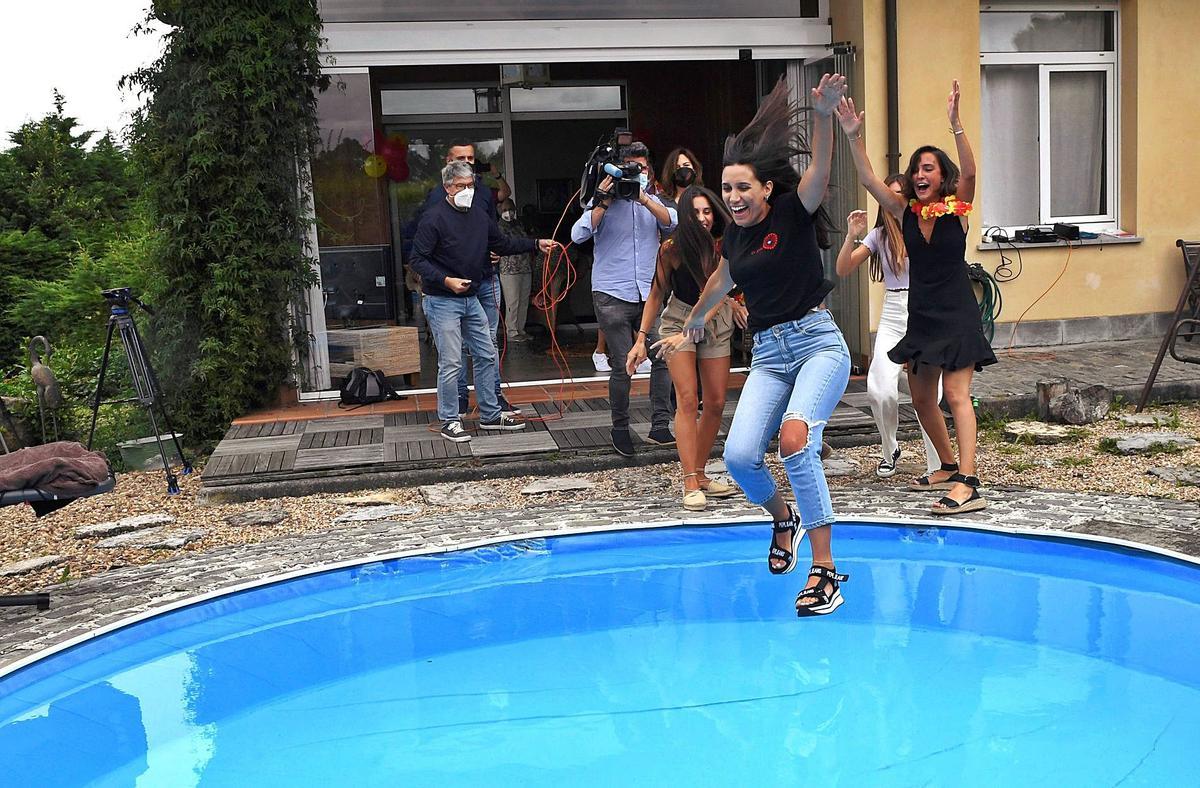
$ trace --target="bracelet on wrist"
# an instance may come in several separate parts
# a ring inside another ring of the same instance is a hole
[[[955,136],[965,133],[965,129],[961,128],[957,130],[950,126],[950,130]]]
[[[861,139],[862,135],[860,134],[858,135],[853,135],[855,136],[847,135],[847,140],[851,141],[855,141]]]

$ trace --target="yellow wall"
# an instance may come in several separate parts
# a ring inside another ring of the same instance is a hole
[[[1142,244],[1076,248],[1061,279],[1024,317],[1025,321],[1172,311],[1183,283],[1182,257],[1174,244],[1177,238],[1200,239],[1200,156],[1192,142],[1200,125],[1200,104],[1193,95],[1200,68],[1200,48],[1193,39],[1200,26],[1200,2],[1189,0],[1123,0],[1120,10],[1120,199],[1122,227],[1146,238]],[[979,11],[977,3],[936,0],[904,0],[898,2],[899,128],[903,167],[911,150],[922,144],[936,144],[952,152],[955,143],[947,128],[946,97],[951,79],[957,77],[962,87],[961,117],[980,163],[979,181],[1002,176],[982,169],[980,116]],[[860,78],[854,86],[855,99],[867,109],[867,144],[877,174],[886,172],[886,48],[883,0],[832,0],[835,40],[849,40],[858,47]],[[1000,322],[1013,322],[1055,281],[1067,260],[1066,248],[1022,249],[1024,268],[1019,280],[1001,285],[1004,307]],[[1000,261],[998,251],[977,251],[980,230],[976,222],[968,241],[968,260],[981,261],[990,272]],[[883,290],[870,286],[871,328],[876,327]],[[875,211],[864,193],[859,203]]]

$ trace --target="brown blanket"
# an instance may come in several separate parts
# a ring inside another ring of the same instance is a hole
[[[86,450],[81,444],[73,442],[56,442],[49,444],[21,449],[10,454],[0,456],[0,492],[27,489],[37,489],[59,496],[77,495],[91,491],[108,478],[110,474],[108,463],[104,453]]]

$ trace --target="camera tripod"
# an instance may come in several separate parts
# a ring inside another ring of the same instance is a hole
[[[149,314],[153,314],[149,307],[131,294],[130,288],[103,291],[104,296],[110,303],[110,315],[107,326],[106,338],[96,391],[92,406],[92,417],[87,446],[91,450],[100,405],[137,402],[147,410],[166,476],[168,493],[173,495],[179,492],[178,480],[174,473],[161,437],[155,412],[157,408],[168,430],[182,464],[182,475],[190,475],[193,469],[185,454],[165,408],[160,400],[161,392],[157,378],[147,356],[133,317],[131,304],[136,304]],[[124,349],[135,397],[101,402],[103,386],[109,363],[114,334],[117,334]]]

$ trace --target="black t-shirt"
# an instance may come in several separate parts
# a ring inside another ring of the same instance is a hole
[[[724,233],[724,251],[733,281],[742,288],[749,313],[748,331],[752,334],[775,325],[799,319],[822,302],[835,285],[825,278],[817,240],[813,215],[806,210],[797,194],[790,190],[775,200],[767,217],[756,225],[744,228],[731,223]]]

